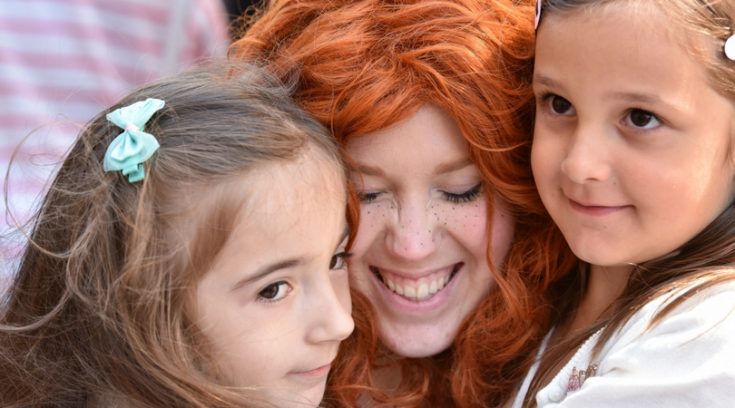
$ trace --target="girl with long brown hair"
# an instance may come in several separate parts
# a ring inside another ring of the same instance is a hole
[[[43,201],[18,273],[0,308],[0,406],[7,407],[318,407],[337,348],[353,329],[345,261],[347,235],[345,171],[335,145],[326,130],[293,103],[286,88],[257,67],[228,64],[215,64],[149,84],[126,97],[86,125],[66,158]]]
[[[735,131],[735,4],[732,0],[544,0],[538,32],[533,85],[536,96],[536,115],[531,164],[540,196],[574,252],[581,260],[569,301],[546,338],[545,345],[516,398],[514,406],[565,407],[732,407],[735,381],[735,162],[733,139]]]

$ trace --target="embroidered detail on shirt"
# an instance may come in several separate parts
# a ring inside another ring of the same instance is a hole
[[[595,376],[597,372],[598,366],[597,364],[592,364],[585,370],[579,370],[575,367],[573,367],[572,372],[568,381],[567,388],[567,393],[575,391],[579,389],[587,378]]]

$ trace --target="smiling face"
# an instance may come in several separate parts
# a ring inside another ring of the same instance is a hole
[[[361,218],[350,261],[351,284],[369,297],[376,310],[381,340],[393,352],[406,357],[421,357],[435,355],[450,346],[462,322],[486,295],[493,284],[487,261],[488,234],[487,227],[487,201],[480,173],[469,157],[467,145],[453,119],[441,110],[432,106],[425,106],[408,119],[389,128],[352,139],[346,147],[354,168],[351,177],[358,190],[361,201]],[[501,265],[508,250],[513,231],[511,218],[503,212],[502,204],[497,204],[494,216],[492,258],[497,265]]]
[[[346,202],[343,177],[340,169],[320,153],[310,152],[296,162],[281,162],[264,165],[242,177],[240,183],[231,188],[240,188],[248,197],[239,213],[230,236],[216,257],[210,271],[206,273],[196,287],[196,323],[211,345],[216,365],[229,385],[253,389],[245,391],[280,407],[317,407],[323,396],[328,372],[339,345],[353,330],[348,280],[344,259],[347,229],[345,213]]]
[[[594,265],[629,269],[628,263],[638,263],[668,254],[694,236],[719,215],[733,200],[733,165],[730,159],[734,116],[732,103],[711,87],[704,68],[682,45],[687,41],[704,41],[696,38],[686,39],[656,7],[627,7],[624,3],[607,5],[592,12],[563,12],[545,15],[538,32],[534,80],[537,108],[532,155],[533,171],[542,200],[577,256]]]

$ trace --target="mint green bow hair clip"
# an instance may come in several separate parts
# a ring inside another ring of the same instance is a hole
[[[105,172],[121,171],[123,175],[128,176],[129,183],[135,183],[144,179],[145,175],[143,163],[150,158],[160,145],[154,136],[141,130],[152,116],[165,105],[163,100],[149,98],[144,101],[139,101],[106,114],[106,119],[124,130],[110,144],[104,156],[103,167]]]

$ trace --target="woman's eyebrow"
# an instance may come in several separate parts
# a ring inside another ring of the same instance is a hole
[[[443,163],[441,163],[435,167],[434,174],[443,174],[452,172],[474,164],[469,157],[462,157],[455,160]],[[350,170],[366,175],[384,177],[385,173],[381,168],[360,163],[356,163],[350,167]]]
[[[353,165],[350,165],[350,170],[363,174],[373,176],[385,176],[384,171],[379,167],[366,165],[366,164],[354,162]]]
[[[441,174],[450,173],[464,168],[470,166],[474,164],[469,157],[463,157],[456,160],[444,163],[438,165],[435,170],[435,174]]]

